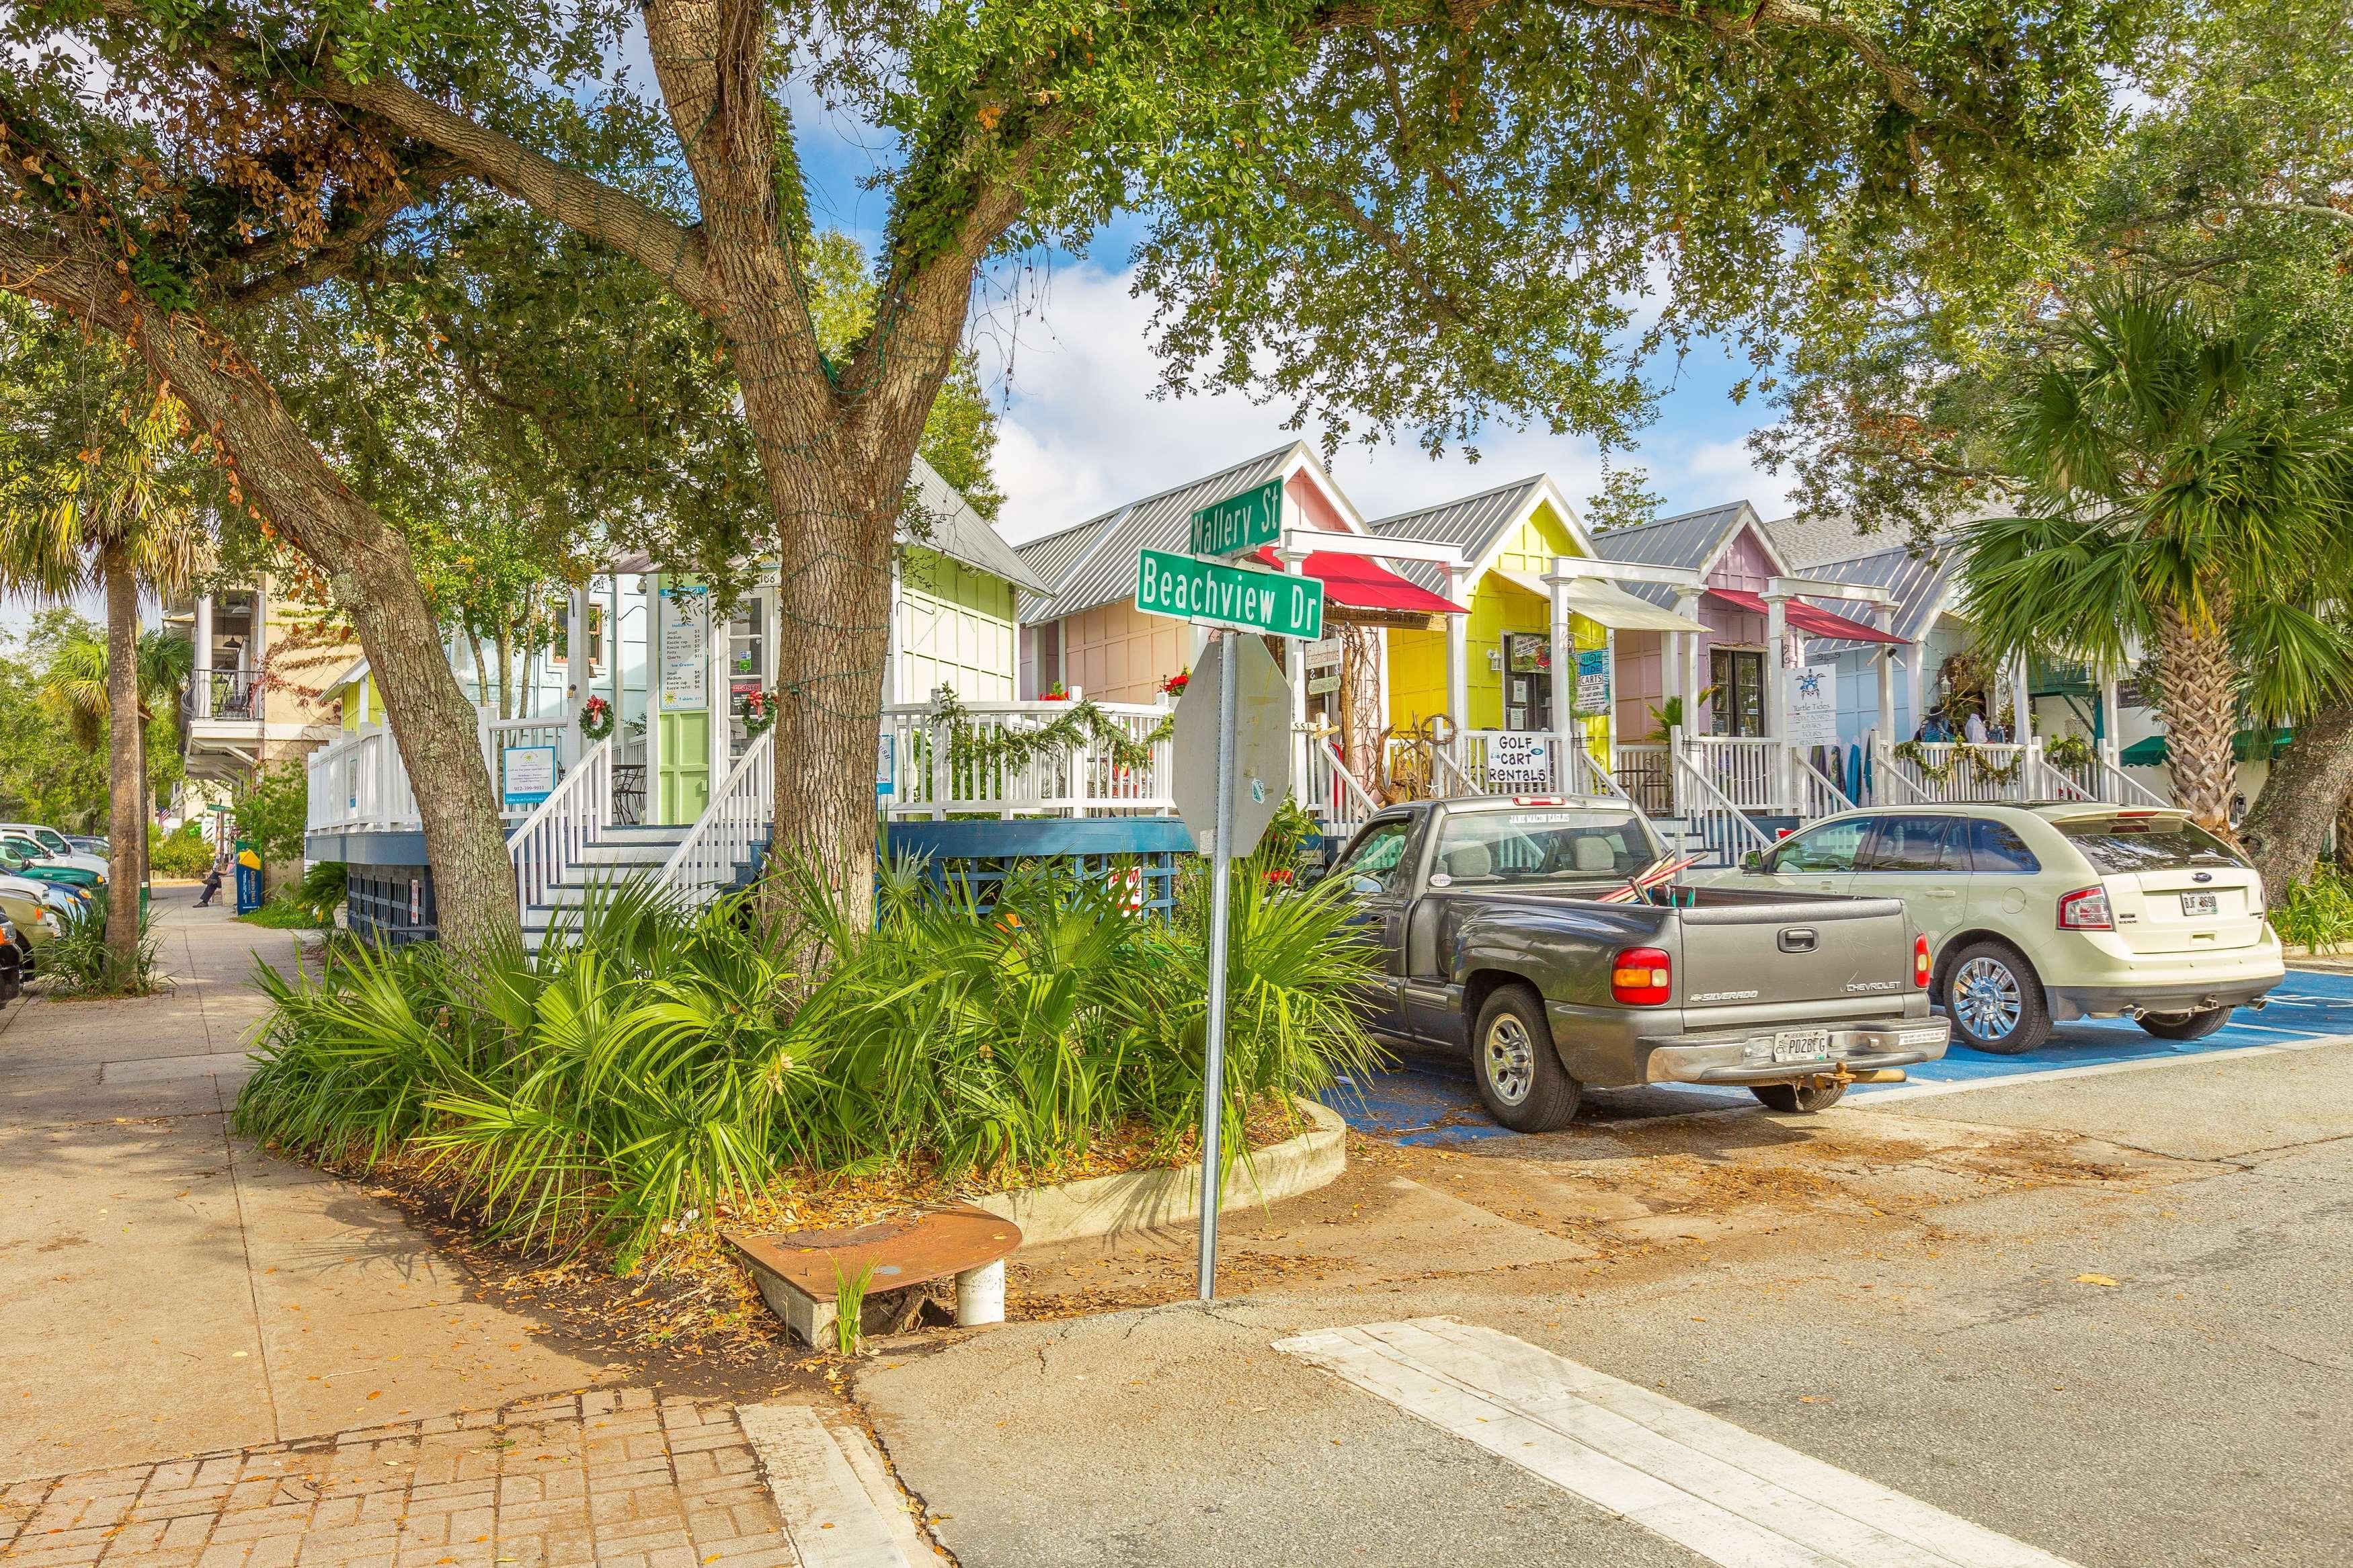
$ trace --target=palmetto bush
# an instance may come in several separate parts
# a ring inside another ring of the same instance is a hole
[[[738,901],[688,916],[640,889],[613,894],[540,956],[453,968],[430,946],[359,952],[319,977],[259,976],[272,1004],[237,1112],[238,1131],[334,1162],[368,1167],[395,1155],[421,1162],[495,1226],[543,1245],[596,1239],[628,1267],[666,1226],[757,1195],[792,1174],[906,1165],[946,1181],[1015,1182],[1064,1169],[1106,1134],[1145,1132],[1172,1154],[1198,1121],[1206,983],[1207,900],[1189,889],[1174,922],[1134,914],[1105,882],[1032,870],[1010,878],[985,913],[960,883],[938,887],[904,864],[886,871],[875,928],[852,928],[816,878],[794,872],[782,925],[764,926]],[[1236,1150],[1242,1117],[1274,1096],[1313,1093],[1374,1056],[1346,1002],[1373,972],[1332,889],[1271,894],[1263,877],[1237,876],[1224,1115]]]

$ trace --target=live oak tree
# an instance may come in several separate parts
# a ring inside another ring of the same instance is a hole
[[[1961,289],[2047,225],[2047,195],[2103,120],[2105,71],[2133,45],[2142,8],[2131,0],[1958,0],[1830,9],[1787,0],[1522,0],[1515,4],[925,4],[650,0],[642,9],[427,0],[192,7],[173,0],[73,0],[18,9],[15,27],[35,46],[78,28],[127,90],[176,105],[208,184],[249,212],[267,195],[250,164],[301,195],[275,254],[295,276],[436,184],[462,176],[629,258],[710,326],[736,383],[762,487],[762,545],[781,564],[776,820],[781,847],[807,856],[862,906],[871,869],[871,759],[887,637],[888,563],[907,474],[987,267],[1030,247],[1079,247],[1116,212],[1142,215],[1138,265],[1172,387],[1240,386],[1340,438],[1409,433],[1435,450],[1498,420],[1622,434],[1651,396],[1641,364],[1697,332],[1730,332],[1756,345],[1831,324],[1873,281],[1868,258],[1907,237]],[[332,572],[377,668],[418,791],[465,795],[427,807],[438,879],[491,884],[504,869],[471,741],[398,537],[325,468],[245,357],[226,353],[210,312],[263,261],[201,222],[142,218],[145,164],[92,157],[18,75],[4,104],[15,205],[0,229],[0,268],[37,300],[132,340],[218,437],[248,499]],[[812,318],[814,226],[791,104],[811,90],[871,122],[896,149],[876,182],[888,205],[871,324],[828,353]],[[692,210],[681,213],[567,159],[542,131],[640,23]],[[445,885],[443,915],[493,930],[493,911]]]

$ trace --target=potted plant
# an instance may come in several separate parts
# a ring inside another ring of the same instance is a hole
[[[1189,668],[1163,679],[1158,689],[1165,695],[1172,698],[1180,697],[1189,685]]]
[[[1063,683],[1057,681],[1052,687],[1041,695],[1039,700],[1050,701],[1069,701],[1069,694]]]

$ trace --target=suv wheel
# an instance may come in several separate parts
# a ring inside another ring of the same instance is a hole
[[[2142,1014],[2137,1020],[2141,1027],[2151,1036],[2161,1039],[2185,1041],[2203,1038],[2216,1032],[2227,1022],[2232,1010],[2230,1006],[2218,1006],[2189,1013],[2166,1015]]]
[[[1557,1131],[1572,1120],[1582,1095],[1578,1085],[1560,1064],[1540,997],[1525,986],[1511,985],[1496,990],[1482,1006],[1474,1029],[1472,1046],[1473,1075],[1481,1100],[1500,1123],[1515,1131],[1530,1133]]]
[[[2051,1022],[2039,978],[2026,961],[2006,943],[1981,941],[1965,949],[1953,959],[1945,974],[1940,998],[1952,1021],[1954,1034],[1969,1047],[1992,1054],[2019,1055],[2039,1048],[2049,1037]]]

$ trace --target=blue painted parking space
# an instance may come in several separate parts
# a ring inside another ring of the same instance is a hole
[[[2225,1026],[2202,1040],[2178,1042],[2157,1039],[2128,1020],[2084,1020],[2058,1026],[2046,1047],[2024,1057],[1997,1056],[1956,1047],[1940,1061],[1909,1069],[1911,1083],[1960,1084],[2016,1079],[2079,1068],[2200,1057],[2256,1047],[2279,1047],[2331,1037],[2353,1036],[2353,975],[2292,970],[2263,1009],[2241,1008]],[[1414,1056],[1386,1071],[1345,1080],[1322,1097],[1356,1130],[1411,1144],[1445,1144],[1517,1136],[1490,1119],[1478,1099],[1466,1062]],[[1656,1086],[1593,1095],[1577,1117],[1579,1127],[1755,1103],[1746,1092]],[[1856,1099],[1899,1089],[1905,1086],[1858,1086],[1850,1093]]]

